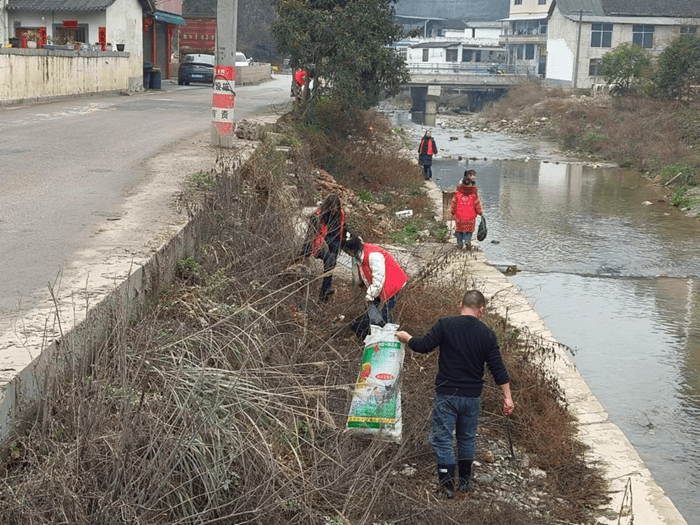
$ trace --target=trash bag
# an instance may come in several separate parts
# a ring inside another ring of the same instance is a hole
[[[400,379],[405,352],[405,347],[395,336],[398,325],[389,323],[383,327],[373,326],[371,332],[366,338],[360,374],[354,390],[346,426],[347,430],[355,434],[370,435],[378,435],[384,439],[394,442],[401,442],[402,433],[401,389]]]
[[[487,230],[486,221],[485,217],[482,216],[478,227],[477,238],[478,241],[482,241],[486,238],[487,234]]]

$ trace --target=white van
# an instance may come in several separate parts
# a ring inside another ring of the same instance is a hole
[[[252,61],[253,60],[247,58],[244,53],[240,52],[236,52],[235,66],[237,67],[248,66]]]

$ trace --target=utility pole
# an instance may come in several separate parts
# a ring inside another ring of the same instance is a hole
[[[578,28],[577,37],[577,41],[574,66],[573,77],[573,89],[577,89],[577,84],[579,65],[580,50],[580,46],[582,26],[582,17],[583,13],[589,13],[589,11],[579,10],[574,12],[579,12]]]
[[[217,0],[216,46],[216,64],[214,74],[214,85],[212,107],[211,145],[215,146],[229,148],[233,146],[234,133],[235,127],[234,121],[235,75],[236,71],[235,66],[237,31],[237,10],[238,0]]]

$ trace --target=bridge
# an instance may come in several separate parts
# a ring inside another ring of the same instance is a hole
[[[487,101],[496,99],[512,86],[523,81],[539,78],[531,67],[509,66],[497,64],[450,63],[409,65],[410,81],[404,86],[409,88],[413,102],[412,107],[413,120],[434,127],[438,105],[443,94],[443,89],[455,89],[467,91],[471,110],[479,109]]]

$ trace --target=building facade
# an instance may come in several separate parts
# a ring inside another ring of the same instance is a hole
[[[549,13],[549,27],[547,41],[547,61],[546,84],[575,88],[587,88],[602,82],[601,73],[602,57],[623,43],[632,43],[647,49],[652,56],[658,56],[671,40],[683,33],[695,33],[700,31],[700,2],[693,0],[552,0]]]

